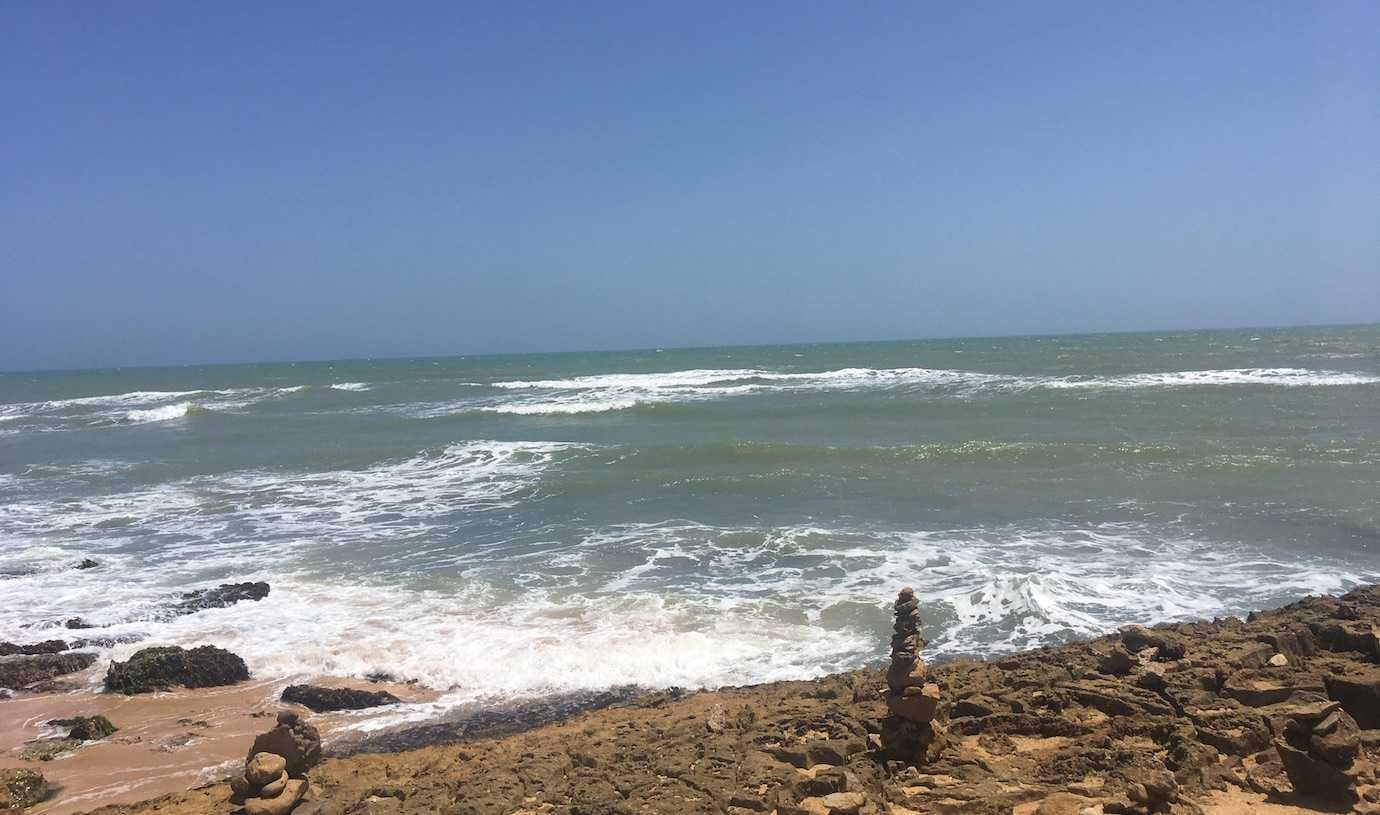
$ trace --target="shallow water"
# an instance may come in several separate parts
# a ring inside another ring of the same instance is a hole
[[[1001,651],[1100,632],[1124,623],[1230,614],[1378,579],[1380,563],[1380,326],[1054,337],[0,374],[0,639],[25,641],[75,633],[44,628],[77,615],[100,628],[85,635],[146,637],[102,651],[119,659],[147,643],[214,643],[242,654],[258,678],[388,672],[444,692],[439,701],[359,721],[366,729],[473,701],[629,685],[697,687],[814,675],[875,660],[886,648],[888,596],[908,582],[922,595],[931,654]],[[274,585],[268,600],[168,619],[167,601],[185,589],[250,578]],[[97,569],[71,569],[84,556],[100,561]]]

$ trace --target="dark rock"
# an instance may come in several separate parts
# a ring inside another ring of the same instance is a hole
[[[1000,709],[998,703],[989,696],[976,694],[956,701],[951,707],[949,713],[950,718],[980,717],[994,714]]]
[[[286,770],[291,777],[300,778],[321,760],[321,740],[317,730],[294,713],[285,711],[278,714],[277,726],[256,738],[245,760],[247,761],[260,752],[273,753],[286,759]]]
[[[98,562],[89,558],[85,558],[73,567],[76,569],[82,570],[94,568],[98,566]]]
[[[74,617],[68,619],[63,623],[64,627],[70,630],[80,630],[94,628],[95,626],[86,622],[81,617]]]
[[[1380,668],[1355,668],[1350,673],[1339,675],[1329,675],[1324,677],[1327,693],[1329,697],[1341,703],[1342,708],[1355,719],[1359,726],[1364,729],[1373,729],[1380,728]]]
[[[271,587],[265,582],[244,582],[232,584],[223,584],[212,588],[183,593],[181,601],[172,607],[173,614],[179,616],[193,613],[207,609],[228,607],[244,600],[258,601],[268,596]]]
[[[369,691],[346,688],[331,688],[309,685],[290,685],[283,692],[281,698],[284,702],[302,705],[317,713],[341,710],[356,710],[401,703],[401,699],[385,691]]]
[[[68,650],[68,644],[62,640],[54,639],[37,643],[25,644],[18,644],[10,642],[0,642],[0,656],[53,654]]]
[[[1290,745],[1282,740],[1276,740],[1275,745],[1285,770],[1296,792],[1317,797],[1327,801],[1348,805],[1355,803],[1356,795],[1352,788],[1353,780],[1348,774],[1309,754]]]
[[[1319,645],[1326,650],[1335,651],[1355,651],[1373,658],[1380,657],[1380,640],[1374,626],[1367,622],[1352,621],[1342,622],[1309,622],[1309,629]]]
[[[59,676],[86,669],[96,661],[96,655],[88,652],[68,652],[55,654],[41,654],[0,657],[0,687],[18,689]]]
[[[1170,632],[1155,630],[1137,626],[1128,626],[1120,631],[1122,643],[1130,652],[1139,652],[1149,648],[1156,649],[1155,661],[1174,661],[1184,658],[1186,651],[1182,639]]]
[[[249,673],[243,660],[235,654],[213,646],[204,645],[189,650],[174,646],[147,648],[138,651],[126,662],[112,662],[105,679],[105,687],[107,691],[131,694],[167,689],[176,686],[195,688],[229,685],[249,678]]]
[[[0,812],[12,810],[19,811],[45,800],[51,793],[51,788],[41,773],[35,770],[25,769],[3,768],[0,772]]]
[[[1125,648],[1117,647],[1099,661],[1098,672],[1115,676],[1123,676],[1131,671],[1137,662]]]
[[[66,738],[79,741],[90,741],[102,739],[112,734],[118,730],[109,719],[102,715],[95,715],[90,717],[80,716],[67,720],[62,720],[63,724],[71,728]]]

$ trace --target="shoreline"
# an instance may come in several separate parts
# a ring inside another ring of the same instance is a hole
[[[923,767],[886,758],[874,742],[887,708],[878,689],[888,684],[879,668],[863,668],[817,679],[688,692],[624,689],[430,721],[348,740],[327,713],[306,716],[325,733],[327,759],[311,772],[310,812],[690,812],[786,814],[815,791],[840,783],[861,797],[858,812],[1000,812],[1134,812],[1135,772],[1166,774],[1173,791],[1161,812],[1325,812],[1329,802],[1297,793],[1275,747],[1291,720],[1320,705],[1344,712],[1357,722],[1357,787],[1380,795],[1371,768],[1379,758],[1380,720],[1380,586],[1367,586],[1338,597],[1314,597],[1240,618],[1130,628],[1101,638],[982,659],[954,659],[930,667],[928,676],[942,699],[935,721],[944,734],[943,750]],[[218,764],[189,781],[188,771],[117,790],[113,781],[82,794],[70,789],[28,811],[64,814],[111,802],[120,806],[102,812],[214,813],[227,811],[229,786],[215,779]],[[223,755],[228,777],[254,734],[267,728],[280,703],[244,704],[253,682],[212,690],[116,698],[131,706],[203,703],[220,695],[221,720],[209,719],[190,756]],[[8,750],[0,767],[21,764],[70,778],[60,767],[105,766],[112,778],[162,771],[176,750],[139,765],[118,732],[109,743],[96,743],[54,762],[16,762]],[[0,716],[22,704],[77,696],[66,694],[0,702]],[[153,789],[133,804],[133,794],[170,780],[193,790]],[[121,733],[141,737],[138,722]],[[815,780],[837,771],[838,783]]]

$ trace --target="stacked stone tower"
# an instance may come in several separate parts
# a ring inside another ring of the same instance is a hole
[[[894,634],[891,641],[891,663],[887,673],[887,689],[885,693],[888,715],[883,721],[881,735],[884,749],[893,758],[916,764],[924,764],[935,758],[943,747],[942,732],[934,722],[940,702],[938,685],[925,682],[925,666],[918,653],[926,643],[920,634],[921,621],[913,588],[907,587],[901,590],[895,603]]]

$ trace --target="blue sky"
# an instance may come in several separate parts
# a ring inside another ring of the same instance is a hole
[[[1370,321],[1380,320],[1380,3],[1169,3],[344,3],[94,4],[44,1],[0,4],[0,369]]]

